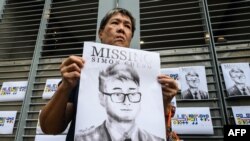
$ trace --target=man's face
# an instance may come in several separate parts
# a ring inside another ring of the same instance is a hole
[[[140,101],[136,103],[130,102],[128,96],[125,96],[125,98],[124,102],[118,103],[111,99],[111,96],[107,95],[102,95],[104,96],[103,101],[104,101],[103,105],[106,109],[108,116],[118,121],[131,121],[135,119],[138,114],[140,110]],[[107,93],[124,93],[126,94],[131,93],[135,93],[139,91],[138,89],[138,85],[134,82],[131,80],[123,80],[123,81],[112,78],[109,79],[105,81],[105,87],[103,91]]]
[[[245,73],[239,72],[233,72],[235,73],[231,73],[231,77],[233,81],[237,84],[244,84],[246,80],[246,78],[244,74]]]
[[[132,37],[132,23],[129,17],[121,14],[119,12],[111,17],[104,28],[104,29],[99,32],[99,38],[100,38],[102,43],[112,45],[120,46],[125,47],[129,47]]]
[[[188,84],[190,88],[197,88],[199,85],[199,81],[200,83],[199,77],[195,75],[191,75],[187,76],[186,80],[187,78],[187,84]]]

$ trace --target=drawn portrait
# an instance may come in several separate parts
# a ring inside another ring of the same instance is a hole
[[[75,141],[92,141],[129,140],[165,141],[165,128],[164,111],[163,107],[161,87],[157,80],[157,76],[160,71],[160,63],[151,62],[146,64],[151,66],[150,67],[143,65],[143,61],[125,62],[116,62],[115,59],[104,62],[97,60],[101,57],[95,57],[95,63],[92,57],[92,61],[89,61],[81,75],[77,110],[75,134]],[[93,44],[102,46],[95,49],[107,48],[112,51],[112,46],[94,43]],[[91,47],[85,47],[85,54],[90,54],[92,53],[87,53],[86,48],[91,49]],[[148,55],[143,55],[143,59],[151,56],[147,54]],[[125,54],[128,49],[122,48]],[[137,54],[136,59],[141,58]],[[135,63],[141,63],[136,65]]]
[[[227,93],[229,97],[246,96],[250,96],[250,73],[249,64],[247,63],[228,63],[226,64],[221,64],[223,74],[226,87]]]
[[[184,67],[180,68],[181,78],[181,83],[182,87],[181,94],[182,99],[193,99],[195,100],[208,99],[209,97],[207,85],[206,75],[204,66],[194,66],[192,67]]]

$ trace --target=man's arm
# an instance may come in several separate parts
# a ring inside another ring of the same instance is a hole
[[[74,113],[73,103],[68,102],[69,100],[69,95],[74,88],[75,88],[80,77],[81,68],[83,68],[84,62],[84,60],[80,57],[75,56],[71,56],[68,58],[61,64],[60,69],[62,77],[62,82],[59,86],[57,90],[51,100],[44,106],[42,110],[39,118],[40,124],[42,131],[46,133],[47,134],[58,134],[64,131],[66,128],[69,122],[72,120]]]
[[[159,75],[158,78],[158,80],[162,87],[163,98],[165,106],[165,112],[167,113],[169,112],[169,108],[166,107],[170,107],[171,101],[176,94],[177,94],[178,90],[178,86],[176,81],[169,76],[167,75]]]

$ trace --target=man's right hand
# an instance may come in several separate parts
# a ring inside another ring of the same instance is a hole
[[[66,128],[69,122],[73,119],[74,111],[73,103],[69,102],[69,95],[74,87],[76,86],[80,77],[80,74],[81,70],[84,66],[85,62],[83,58],[82,57],[74,56],[70,56],[61,63],[60,69],[62,77],[62,82],[51,99],[43,108],[39,117],[40,125],[42,129],[43,132],[47,134],[58,134],[64,131]]]
[[[85,61],[82,57],[76,56],[71,56],[62,62],[62,63],[60,67],[60,71],[62,76],[62,83],[61,85],[65,86],[63,87],[68,87],[69,89],[73,89],[77,84],[78,81],[80,77],[81,69],[84,67]]]

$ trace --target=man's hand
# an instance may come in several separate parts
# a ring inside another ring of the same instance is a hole
[[[82,68],[84,67],[85,61],[82,57],[76,56],[71,56],[62,62],[60,69],[62,77],[62,85],[68,87],[70,88],[68,89],[73,89],[76,85],[80,77],[81,69]]]
[[[170,104],[171,101],[173,97],[177,94],[178,90],[178,86],[176,81],[169,76],[167,75],[159,75],[158,78],[158,80],[162,87],[163,97],[164,98],[164,102],[166,102],[166,104]]]

